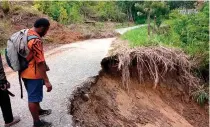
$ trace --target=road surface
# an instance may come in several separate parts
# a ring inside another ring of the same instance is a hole
[[[43,101],[41,105],[44,110],[49,108],[53,110],[52,114],[44,118],[45,120],[53,123],[54,127],[71,127],[71,116],[67,112],[67,106],[69,103],[69,98],[72,92],[75,88],[89,77],[97,75],[101,68],[100,63],[102,59],[106,55],[111,44],[116,38],[107,38],[105,39],[98,39],[88,40],[71,44],[67,44],[49,51],[45,54],[46,60],[48,64],[51,69],[48,73],[49,78],[53,86],[53,90],[50,93],[44,92],[44,97]],[[24,97],[22,100],[20,97],[20,88],[17,73],[12,73],[6,76],[11,83],[11,87],[10,91],[14,93],[16,96],[11,98],[12,107],[14,116],[21,116],[21,121],[13,127],[32,127],[32,118],[29,111],[28,107],[27,94],[24,87]],[[133,29],[133,28],[126,28],[118,30],[119,33],[123,33],[128,30]],[[0,127],[3,126],[3,119],[0,111]]]
[[[131,30],[145,26],[146,26],[144,23],[143,25],[139,25],[131,27],[125,28],[116,29],[115,32],[117,32],[121,34],[123,34],[128,31]]]

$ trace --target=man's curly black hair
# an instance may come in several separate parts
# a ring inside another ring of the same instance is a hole
[[[48,19],[44,18],[39,18],[41,19],[37,19],[34,24],[35,29],[36,28],[45,27],[46,28],[50,26],[50,23]]]

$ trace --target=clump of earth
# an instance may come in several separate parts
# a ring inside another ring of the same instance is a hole
[[[190,70],[191,63],[183,52],[171,49],[160,47],[145,47],[129,50],[126,45],[124,49],[116,48],[122,50],[116,53],[116,50],[112,52],[110,56],[103,59],[101,63],[103,69],[101,70],[100,74],[76,89],[70,101],[69,111],[73,118],[73,126],[76,127],[207,127],[209,124],[208,103],[202,107],[195,102],[191,97],[189,93],[191,90],[195,89],[199,82],[193,81],[196,77],[191,80],[193,74]],[[161,75],[160,70],[162,70],[166,75]],[[194,85],[189,85],[190,83],[194,83]],[[183,80],[185,81],[187,82],[179,82]]]

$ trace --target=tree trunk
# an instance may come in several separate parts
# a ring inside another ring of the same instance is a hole
[[[150,10],[149,10],[147,19],[148,21],[148,35],[150,38]]]
[[[129,9],[127,9],[127,13],[128,21],[130,21],[130,18]]]
[[[133,22],[132,9],[132,4],[129,8],[129,18],[131,19],[128,19],[132,22]]]
[[[153,30],[155,34],[156,32],[156,14],[154,17],[154,27]]]

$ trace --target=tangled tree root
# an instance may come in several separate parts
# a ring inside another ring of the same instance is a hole
[[[146,81],[152,81],[154,84],[153,88],[156,88],[158,84],[163,83],[167,84],[167,82],[171,80],[175,80],[178,84],[177,88],[178,87],[182,89],[182,91],[189,93],[198,86],[199,82],[199,78],[195,77],[192,72],[192,68],[193,64],[192,61],[189,60],[189,56],[188,56],[181,50],[173,48],[167,48],[162,46],[150,47],[141,47],[130,49],[129,46],[118,44],[116,49],[114,49],[112,53],[111,51],[110,57],[107,57],[103,59],[101,63],[104,70],[106,70],[114,66],[121,72],[122,82],[124,88],[128,90],[129,88],[129,83],[131,75],[134,71],[135,70],[136,71],[136,75],[134,76],[138,77],[138,81],[142,84]],[[109,64],[111,65],[107,65],[107,63]]]

